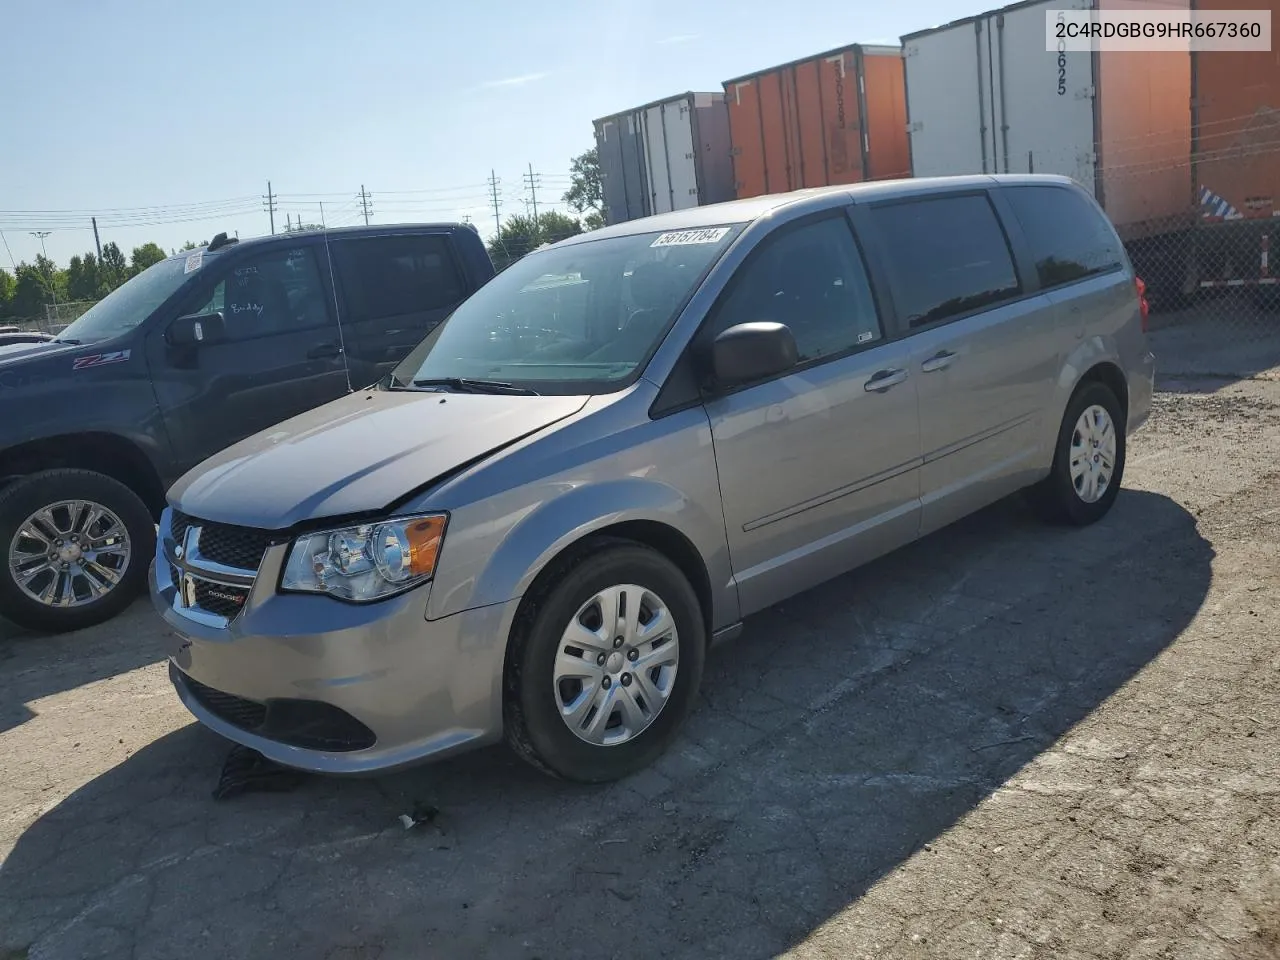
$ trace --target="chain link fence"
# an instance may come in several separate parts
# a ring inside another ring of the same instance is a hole
[[[56,335],[86,312],[99,301],[93,300],[63,302],[45,305],[43,315],[31,317],[10,317],[0,318],[0,329],[14,328],[18,331]]]
[[[1203,328],[1207,337],[1244,341],[1280,338],[1280,265],[1275,254],[1280,254],[1280,120],[1223,135],[1201,131],[1198,150],[1190,151],[1188,130],[1114,138],[1090,151],[1049,153],[1029,151],[999,157],[1001,172],[1066,175],[1090,189],[1113,221],[1138,274],[1148,288],[1151,330],[1191,325]]]

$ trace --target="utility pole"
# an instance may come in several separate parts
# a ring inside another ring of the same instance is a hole
[[[498,235],[500,236],[501,232],[500,214],[499,209],[503,201],[499,200],[498,188],[500,181],[495,172],[491,168],[491,175],[489,179],[492,201],[491,201],[495,218],[495,224]]]
[[[42,255],[46,261],[48,260],[45,245],[45,238],[51,234],[51,231],[45,230],[43,231],[31,231],[30,235],[36,238],[40,241],[42,251]],[[53,318],[56,323],[57,318],[56,275],[50,278],[50,291],[53,302]]]
[[[368,226],[371,212],[371,196],[366,190],[362,183],[358,196],[364,219],[365,225]]]
[[[528,168],[528,173],[524,175],[524,179],[529,190],[530,196],[530,202],[534,224],[537,225],[538,219],[536,197],[536,188],[537,184],[540,180],[540,175],[535,174],[531,162]]]
[[[266,195],[263,199],[265,208],[269,214],[271,234],[275,235],[274,224],[274,214],[277,208],[276,196],[272,192],[271,182],[267,181],[268,190]]]
[[[98,261],[101,262],[101,247],[97,223],[96,222],[96,217],[91,217],[92,222]]]

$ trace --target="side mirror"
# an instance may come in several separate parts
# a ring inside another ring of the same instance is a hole
[[[733,386],[766,378],[786,371],[798,363],[798,350],[791,330],[784,324],[773,322],[751,322],[736,325],[725,330],[716,337],[711,346],[711,367],[716,384],[720,386]]]
[[[205,314],[189,315],[179,317],[170,324],[166,332],[166,339],[169,344],[175,346],[193,346],[205,343],[216,343],[223,339],[225,332],[225,322],[222,312],[214,312]]]

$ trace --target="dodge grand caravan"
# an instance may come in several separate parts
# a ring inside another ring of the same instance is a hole
[[[564,241],[517,262],[466,301],[380,383],[238,443],[186,474],[170,491],[153,569],[153,602],[175,633],[170,675],[185,706],[207,726],[284,764],[317,772],[356,773],[395,768],[503,739],[543,771],[584,782],[618,778],[650,762],[670,743],[694,703],[709,642],[734,636],[745,617],[1024,488],[1046,517],[1078,526],[1100,520],[1114,504],[1124,472],[1126,436],[1148,418],[1155,366],[1144,335],[1146,302],[1117,236],[1093,200],[1069,180],[1039,175],[870,183],[745,200],[637,220]]]
[[[33,629],[61,632],[108,620],[144,591],[165,489],[188,469],[235,441],[376,381],[396,365],[459,302],[494,275],[479,234],[464,224],[347,228],[238,241],[220,233],[209,245],[160,261],[115,290],[51,341],[0,347],[0,614]]]

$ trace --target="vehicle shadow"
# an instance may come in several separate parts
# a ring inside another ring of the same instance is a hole
[[[44,635],[27,630],[0,618],[0,734],[25,722],[33,715],[25,704],[160,661],[164,656],[164,624],[155,614],[147,597],[140,597],[120,615],[104,624],[66,634]]]
[[[1108,520],[1084,530],[1045,530],[1014,501],[998,505],[849,576],[842,577],[753,618],[743,639],[712,651],[701,704],[677,745],[653,767],[623,783],[594,788],[552,782],[497,748],[390,777],[359,781],[309,780],[294,793],[210,800],[226,744],[194,725],[168,735],[83,787],[35,821],[0,868],[0,951],[29,946],[40,957],[425,957],[766,957],[795,944],[975,808],[1121,688],[1177,638],[1205,601],[1214,551],[1183,508],[1164,496],[1125,490]],[[406,830],[397,819],[416,805],[424,823]]]

